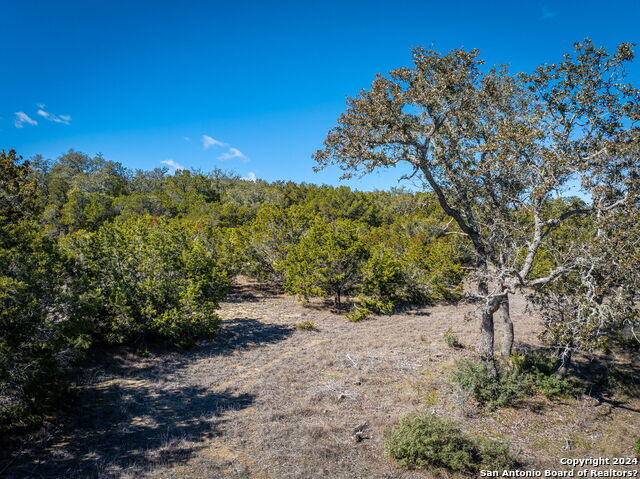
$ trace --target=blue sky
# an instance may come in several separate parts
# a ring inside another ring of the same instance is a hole
[[[272,181],[277,179],[338,184],[339,171],[333,169],[313,174],[311,157],[344,107],[345,97],[369,86],[375,74],[411,63],[409,47],[423,45],[446,51],[454,47],[480,48],[487,63],[509,63],[514,71],[528,70],[543,62],[556,62],[573,43],[586,37],[611,48],[621,42],[640,42],[640,1],[458,1],[454,2],[410,1],[232,1],[68,1],[0,0],[2,81],[0,91],[0,149],[13,148],[26,158],[39,153],[53,159],[71,148],[91,154],[100,153],[131,168],[149,169],[169,164],[208,170],[217,167]],[[397,186],[398,171],[387,171],[346,184],[363,189]],[[640,84],[640,59],[631,71],[631,81]]]

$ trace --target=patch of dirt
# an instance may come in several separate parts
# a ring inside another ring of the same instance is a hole
[[[121,350],[95,361],[75,388],[75,398],[52,424],[27,438],[11,456],[0,462],[1,478],[154,478],[161,479],[258,478],[419,478],[442,477],[426,471],[406,471],[397,468],[384,454],[384,437],[404,413],[430,410],[458,420],[469,433],[508,440],[527,467],[559,468],[559,457],[632,456],[632,442],[638,434],[639,400],[632,400],[611,406],[586,397],[552,405],[540,399],[540,410],[504,409],[493,412],[482,411],[450,385],[448,378],[455,359],[471,354],[478,339],[478,323],[464,320],[473,305],[446,305],[409,311],[354,324],[323,308],[301,306],[295,299],[253,283],[240,284],[219,312],[224,321],[219,336],[184,353],[165,353],[142,359]],[[526,311],[523,297],[514,297],[511,306],[517,338],[527,345],[538,345],[539,322]],[[443,334],[451,327],[465,348],[452,350],[445,345]],[[318,330],[296,331],[295,324],[312,320]]]

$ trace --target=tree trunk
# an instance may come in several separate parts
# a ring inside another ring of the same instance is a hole
[[[477,263],[479,278],[477,284],[478,293],[480,297],[485,302],[480,311],[481,334],[480,336],[479,351],[481,359],[488,364],[490,373],[493,377],[497,377],[497,372],[494,355],[494,344],[495,340],[494,327],[494,314],[496,307],[488,301],[489,294],[489,290],[487,282],[487,262],[482,258],[478,258]]]
[[[493,377],[497,377],[497,372],[494,355],[494,325],[493,316],[494,312],[492,307],[484,306],[482,309],[480,314],[481,318],[481,336],[479,348],[480,352],[480,356],[483,361],[487,363],[490,372]]]
[[[505,361],[509,359],[512,353],[514,341],[514,329],[512,321],[511,321],[508,295],[505,295],[499,306],[500,317],[502,321],[504,330],[503,330],[502,353],[502,357]]]
[[[565,378],[571,366],[573,350],[571,342],[570,344],[566,345],[564,350],[561,354],[560,358],[560,362],[555,374],[557,378],[561,379]]]

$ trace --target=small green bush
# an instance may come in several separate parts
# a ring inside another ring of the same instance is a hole
[[[634,447],[635,452],[637,457],[640,458],[640,436],[636,441]]]
[[[530,382],[533,388],[548,398],[567,397],[574,395],[578,392],[577,388],[567,380],[558,378],[555,374],[557,364],[557,360],[549,354],[542,352],[535,352],[526,354],[522,356],[512,356],[512,363],[514,367],[511,375],[524,377],[526,381]]]
[[[503,442],[491,439],[481,438],[477,441],[480,460],[480,469],[508,470],[516,468],[519,464],[519,461],[510,453],[508,445]]]
[[[455,423],[432,414],[404,416],[394,429],[386,444],[386,452],[403,466],[408,468],[419,467],[442,467],[453,471],[470,472],[474,470],[476,459],[476,449],[474,443],[465,435]]]
[[[343,298],[349,295],[359,284],[361,275],[361,266],[367,258],[368,252],[363,236],[368,226],[358,222],[342,219],[329,223],[318,218],[301,238],[299,242],[288,247],[286,257],[278,264],[285,276],[284,288],[286,292],[306,297],[334,297],[335,306],[341,307]]]
[[[493,378],[490,374],[488,365],[480,361],[464,359],[457,362],[452,376],[454,381],[478,401],[491,409],[511,405],[519,399],[532,393],[531,384],[511,375],[500,375],[499,378]]]
[[[404,467],[410,468],[421,467],[436,467],[464,473],[472,473],[482,468],[501,469],[508,469],[517,466],[517,462],[510,453],[508,446],[499,441],[483,439],[477,441],[461,431],[460,427],[456,423],[431,413],[425,413],[418,415],[409,415],[402,418],[386,442],[385,449],[388,454],[395,459]]]
[[[566,380],[557,378],[553,373],[553,360],[546,356],[538,353],[522,356],[513,356],[512,361],[512,368],[499,371],[498,377],[492,377],[489,371],[488,365],[480,361],[466,359],[458,361],[452,376],[453,380],[478,401],[491,409],[515,405],[520,400],[531,395],[536,391],[549,398],[567,397],[577,393],[576,387]]]
[[[613,391],[617,394],[632,397],[640,397],[640,380],[634,372],[633,368],[626,365],[616,365],[608,368],[602,382],[605,387]]]
[[[454,349],[461,348],[461,345],[462,346],[453,330],[449,328],[445,331],[444,335],[444,339],[447,346]]]
[[[372,314],[370,310],[356,306],[351,312],[345,313],[345,316],[349,322],[359,322],[370,318]]]
[[[304,321],[296,324],[296,329],[303,331],[312,331],[317,329],[315,325],[314,321]]]
[[[394,304],[393,301],[386,301],[372,298],[358,297],[356,306],[349,312],[344,315],[349,321],[354,322],[365,320],[376,314],[387,315],[392,313]]]

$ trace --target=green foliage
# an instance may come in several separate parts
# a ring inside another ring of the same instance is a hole
[[[432,414],[404,416],[393,430],[385,445],[386,452],[403,466],[408,468],[419,467],[443,467],[454,471],[469,472],[474,471],[476,450],[473,441],[465,435],[455,423]]]
[[[640,458],[640,436],[636,441],[634,445],[634,451],[636,455],[636,457]]]
[[[281,283],[285,280],[281,265],[285,259],[290,246],[296,244],[309,226],[310,220],[298,207],[291,207],[286,209],[269,204],[265,204],[258,212],[255,218],[243,228],[245,243],[244,247],[245,261],[243,272],[256,279]]]
[[[480,462],[479,469],[508,470],[514,469],[519,466],[519,461],[512,455],[507,444],[501,441],[480,437],[477,441],[477,445]]]
[[[397,299],[400,297],[405,281],[401,261],[398,260],[391,249],[382,244],[375,244],[371,247],[369,257],[362,267],[362,293],[377,298],[382,298],[390,300]]]
[[[3,149],[0,153],[0,225],[5,226],[24,219],[37,212],[40,205],[37,182],[31,177],[30,164],[27,162],[22,162],[22,158],[18,156],[14,150],[10,150],[6,153]]]
[[[491,409],[499,407],[514,406],[521,400],[528,397],[537,392],[549,398],[568,397],[577,393],[576,387],[566,380],[557,378],[553,373],[555,369],[555,361],[542,353],[534,353],[521,356],[513,356],[510,368],[501,370],[496,378],[491,375],[489,367],[485,362],[467,359],[459,360],[451,378],[462,388],[478,401]]]
[[[361,280],[360,268],[367,257],[367,250],[361,231],[365,226],[350,220],[339,219],[332,223],[316,220],[308,231],[297,244],[291,246],[283,263],[285,278],[284,288],[287,292],[305,297],[334,296],[336,305],[340,306],[342,297],[354,290]]]
[[[573,350],[606,347],[606,336],[618,327],[640,325],[637,293],[640,287],[640,252],[638,244],[640,164],[637,160],[640,90],[626,81],[628,64],[634,59],[633,44],[622,43],[612,52],[586,38],[556,62],[544,63],[530,73],[512,74],[507,67],[486,68],[478,50],[454,49],[445,53],[421,47],[413,48],[412,64],[376,75],[370,87],[347,99],[346,107],[314,156],[317,171],[335,165],[344,171],[343,178],[371,173],[404,164],[436,197],[457,228],[446,233],[463,233],[476,259],[476,296],[485,304],[481,355],[487,359],[494,355],[494,331],[490,324],[495,306],[501,300],[487,284],[505,292],[557,284],[572,276],[561,292],[537,297],[553,345],[563,348],[563,370]],[[430,272],[430,262],[421,265],[422,252],[409,260],[422,274]],[[557,199],[558,191],[576,190],[582,199]],[[426,284],[449,284],[447,276],[439,274]],[[581,179],[578,185],[573,179],[578,172]],[[440,293],[447,294],[451,288],[442,288]]]
[[[71,239],[71,247],[83,260],[88,274],[94,283],[102,311],[97,327],[98,334],[109,342],[116,343],[158,338],[181,347],[190,345],[197,339],[214,335],[220,323],[214,311],[227,292],[230,280],[220,266],[216,253],[207,247],[206,229],[200,225],[190,225],[182,221],[150,217],[133,217],[123,221],[105,224],[94,234],[81,234]]]
[[[532,393],[529,383],[514,381],[510,376],[508,380],[502,376],[498,378],[493,378],[490,373],[490,369],[485,362],[465,359],[457,361],[455,370],[453,371],[452,378],[462,389],[466,391],[479,402],[485,404],[491,409],[511,405],[517,400]]]
[[[378,226],[381,222],[382,211],[380,206],[375,200],[375,193],[355,192],[344,186],[338,187],[320,186],[322,187],[311,187],[307,192],[303,206],[306,216],[321,218],[328,222],[344,219],[365,223],[371,226]]]
[[[408,297],[414,302],[421,304],[427,304],[435,300],[457,301],[462,293],[461,284],[464,274],[462,267],[461,249],[453,241],[449,241],[445,238],[435,238],[425,243],[413,241],[408,247],[404,260],[404,266],[407,273]]]
[[[549,354],[542,352],[535,352],[522,355],[513,355],[511,359],[513,369],[511,374],[517,376],[522,376],[533,385],[533,388],[548,398],[553,398],[568,397],[577,394],[578,390],[572,383],[565,379],[558,378],[555,374],[557,367],[558,360]]]
[[[461,431],[460,427],[454,422],[431,413],[424,413],[419,415],[409,415],[402,418],[387,440],[385,447],[386,452],[403,466],[408,468],[423,467],[444,468],[453,471],[465,473],[472,473],[477,471],[481,468],[497,469],[514,467],[517,463],[510,454],[507,446],[499,442],[486,440],[476,441]]]
[[[444,336],[444,340],[448,347],[453,348],[461,348],[461,345],[454,331],[450,328],[449,328],[445,331]]]
[[[356,304],[352,310],[344,315],[350,322],[357,322],[368,319],[373,315],[387,315],[392,313],[394,304],[392,301],[387,301],[364,297],[357,297]]]
[[[158,339],[183,348],[218,329],[217,305],[235,275],[242,274],[276,285],[283,284],[287,291],[303,298],[332,296],[339,306],[346,296],[356,298],[348,319],[357,320],[392,312],[396,304],[410,302],[424,304],[441,299],[457,298],[464,258],[457,236],[442,236],[447,221],[431,195],[396,191],[356,192],[348,188],[277,182],[243,181],[238,176],[217,170],[205,174],[182,169],[170,175],[167,169],[129,171],[120,164],[71,150],[53,162],[36,157],[33,162],[22,161],[13,151],[0,154],[0,320],[0,393],[3,422],[28,423],[54,404],[58,391],[64,390],[64,374],[92,343],[133,343],[137,351],[146,351],[147,341]]]
[[[300,330],[301,331],[312,331],[317,330],[316,326],[314,321],[304,321],[296,324],[296,329]]]
[[[73,266],[60,252],[54,240],[42,234],[38,224],[31,219],[38,212],[39,202],[36,185],[28,171],[28,164],[20,162],[20,158],[11,152],[0,152],[0,283],[0,430],[10,424],[27,426],[35,422],[54,405],[60,392],[64,389],[61,378],[88,345],[84,315],[92,311],[83,307],[86,298],[80,284],[70,274]]]
[[[640,397],[640,379],[637,374],[636,369],[637,365],[632,364],[618,364],[608,367],[601,382],[603,386],[617,394],[629,397]]]

